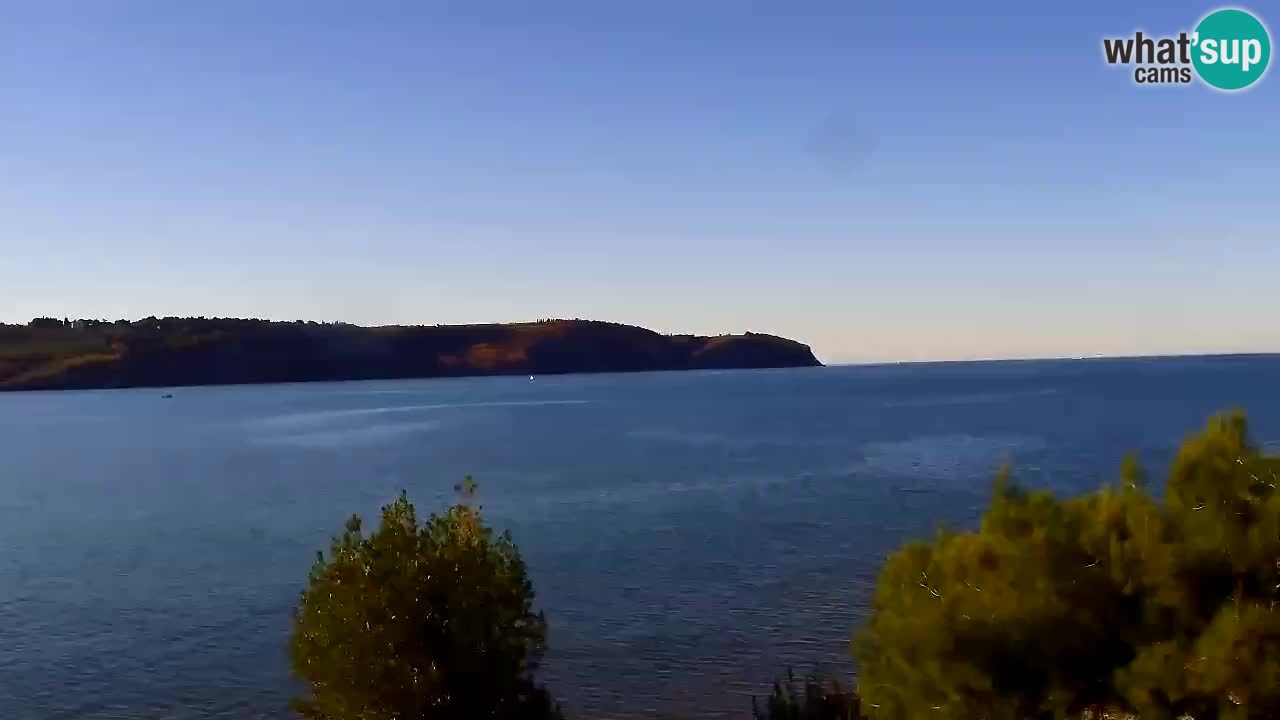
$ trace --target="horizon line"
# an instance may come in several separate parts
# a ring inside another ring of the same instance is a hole
[[[1280,358],[1280,350],[1273,351],[1233,351],[1132,354],[1115,354],[1062,355],[959,358],[918,359],[895,360],[841,361],[824,362],[824,367],[867,367],[901,365],[957,364],[974,363],[1073,361],[1145,360],[1208,358],[1218,359],[1239,358]]]

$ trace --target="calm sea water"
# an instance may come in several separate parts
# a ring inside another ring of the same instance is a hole
[[[546,678],[574,717],[726,716],[749,710],[748,696],[787,664],[847,669],[847,639],[862,617],[882,556],[903,540],[927,533],[940,523],[971,525],[985,502],[995,467],[1009,459],[1024,482],[1074,494],[1112,477],[1125,450],[1136,450],[1160,471],[1178,442],[1214,411],[1238,405],[1250,410],[1256,438],[1280,449],[1280,358],[1190,359],[913,365],[760,371],[481,379],[178,389],[169,401],[157,390],[0,394],[0,718],[282,718],[293,687],[284,650],[291,608],[313,557],[352,511],[371,515],[403,487],[423,509],[441,508],[464,473],[476,476],[490,521],[511,530],[526,556],[551,629]]]

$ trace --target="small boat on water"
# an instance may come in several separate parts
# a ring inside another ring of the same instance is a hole
[[[534,381],[535,379],[536,378],[532,375],[530,375],[528,379],[530,380],[528,381]]]
[[[172,399],[173,395],[170,393],[166,393],[161,396],[162,399]]]

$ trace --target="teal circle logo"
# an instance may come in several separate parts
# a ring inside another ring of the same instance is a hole
[[[1272,53],[1269,33],[1261,21],[1253,15],[1243,10],[1229,8],[1215,11],[1204,17],[1196,27],[1192,42],[1194,47],[1192,61],[1198,75],[1205,83],[1220,90],[1231,91],[1243,89],[1253,84],[1264,75]]]

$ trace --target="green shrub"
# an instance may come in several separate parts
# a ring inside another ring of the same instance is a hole
[[[295,700],[294,707],[303,717],[321,720],[539,719],[559,716],[546,692],[532,679],[545,645],[545,621],[532,608],[534,593],[519,552],[508,535],[497,536],[483,524],[479,509],[471,504],[475,487],[468,477],[461,502],[419,524],[414,507],[404,494],[383,509],[380,528],[365,536],[359,516],[350,518],[343,533],[334,539],[328,558],[319,553],[296,609],[290,646],[293,671],[308,684],[308,696]]]
[[[824,681],[818,673],[812,672],[806,675],[802,683],[798,682],[793,672],[789,669],[784,679],[775,681],[770,695],[762,705],[752,698],[752,715],[755,720],[858,720],[862,718],[857,693],[844,689],[834,680],[829,679]]]
[[[1134,713],[1144,718],[1280,718],[1280,495],[1276,490],[1280,465],[1250,442],[1243,414],[1215,417],[1201,434],[1186,441],[1171,469],[1162,501],[1148,494],[1136,462],[1126,462],[1116,482],[1096,493],[1063,501],[1049,493],[1020,490],[1003,473],[977,532],[942,532],[934,541],[909,544],[889,558],[880,576],[870,621],[858,638],[859,686],[864,712],[872,719],[1024,720]]]

